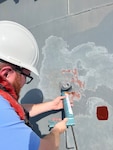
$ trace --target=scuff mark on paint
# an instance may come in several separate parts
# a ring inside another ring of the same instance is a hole
[[[73,91],[69,93],[73,96],[71,98],[73,99],[80,100],[82,95],[82,91],[81,93],[82,89],[84,89],[85,83],[80,80],[79,81],[78,73],[77,69],[72,69],[74,70],[68,69],[64,69],[66,70],[62,70],[62,72],[68,80],[68,82],[73,83],[76,88],[73,88]]]

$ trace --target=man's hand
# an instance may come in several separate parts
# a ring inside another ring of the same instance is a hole
[[[59,134],[63,133],[67,128],[66,123],[68,120],[69,119],[65,118],[64,119],[58,122],[51,131],[52,133],[57,131]]]
[[[44,149],[49,150],[58,150],[59,149],[60,141],[60,135],[68,128],[66,126],[67,118],[63,119],[63,120],[58,122],[54,127],[55,128],[52,128],[51,132],[42,139],[41,139],[40,143],[40,147],[39,150],[46,150]]]
[[[53,110],[56,110],[63,109],[63,99],[67,97],[65,96],[60,96],[56,98],[52,101],[53,105]],[[73,100],[71,98],[70,101],[71,106],[73,106]]]

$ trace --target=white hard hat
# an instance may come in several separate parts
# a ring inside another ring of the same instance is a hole
[[[28,30],[23,26],[15,22],[9,21],[0,21],[0,59],[4,60],[15,65],[25,68],[29,70],[37,75],[38,75],[38,72],[36,67],[39,59],[39,51],[37,43],[35,39],[29,30]]]

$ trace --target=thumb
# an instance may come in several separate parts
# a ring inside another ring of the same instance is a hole
[[[64,118],[63,121],[66,123],[68,120],[68,118]]]

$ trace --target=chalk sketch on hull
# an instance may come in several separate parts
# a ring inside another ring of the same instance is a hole
[[[113,117],[113,107],[111,101],[111,97],[113,97],[113,54],[108,52],[106,48],[101,45],[97,45],[93,42],[84,43],[75,47],[70,51],[69,46],[66,41],[64,41],[62,37],[51,36],[46,40],[45,45],[42,50],[43,58],[42,62],[42,66],[40,69],[40,81],[38,87],[43,90],[44,96],[48,99],[52,99],[59,94],[59,81],[70,81],[73,85],[75,93],[74,97],[75,101],[75,105],[73,110],[75,117],[76,123],[75,128],[76,134],[77,132],[78,145],[80,145],[80,148],[84,150],[87,149],[107,149],[108,143],[111,150],[113,149],[113,145],[111,141],[113,138],[112,130],[113,122],[112,123]],[[103,117],[101,115],[102,111],[104,111]],[[101,139],[104,145],[100,144]],[[85,140],[85,146],[84,143],[84,138]],[[88,136],[87,133],[87,129],[88,131]]]

